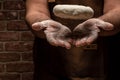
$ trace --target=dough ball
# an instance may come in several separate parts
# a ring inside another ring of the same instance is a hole
[[[79,5],[56,5],[55,7],[54,5],[53,11],[54,15],[61,18],[72,19],[88,19],[92,17],[93,17],[94,13],[94,11],[91,7],[87,6]]]

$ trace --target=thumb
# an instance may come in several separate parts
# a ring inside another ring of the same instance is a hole
[[[103,22],[99,22],[97,25],[97,27],[99,27],[103,29],[104,30],[113,30],[114,27],[112,23],[111,25],[111,23],[102,21]]]
[[[41,22],[37,22],[32,24],[32,29],[36,31],[38,31],[44,29],[45,27]]]
[[[103,29],[106,30],[113,30],[114,27],[113,24],[106,22],[105,21],[105,25]]]

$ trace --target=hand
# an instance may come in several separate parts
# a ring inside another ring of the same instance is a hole
[[[32,26],[33,29],[37,31],[42,30],[44,30],[44,32],[46,36],[47,41],[52,45],[57,46],[66,47],[68,49],[72,48],[71,47],[70,43],[71,39],[68,37],[67,37],[71,32],[71,30],[67,27],[58,22],[51,20],[44,20],[46,21],[38,22],[34,23]]]
[[[107,31],[108,30],[112,30],[113,29],[113,25],[110,23],[106,22],[102,20],[93,18],[94,19],[89,19],[84,22],[80,24],[76,27],[75,28],[73,31],[74,36],[77,36],[73,38],[75,39],[74,40],[73,43],[76,47],[88,45],[94,41],[98,36],[99,31],[100,33],[100,28]]]

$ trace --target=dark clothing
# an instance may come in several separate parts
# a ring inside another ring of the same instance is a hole
[[[34,59],[35,68],[35,72],[34,76],[35,74],[35,79],[33,80],[58,80],[60,79],[55,79],[59,77],[59,73],[60,75],[63,71],[64,73],[64,69],[61,68],[65,65],[63,64],[64,60],[63,62],[60,52],[62,51],[58,50],[59,49],[55,47],[50,45],[46,40],[38,38],[35,39],[34,50],[33,48],[34,52],[33,51]]]
[[[67,74],[65,69],[65,65],[68,64],[64,61],[66,61],[61,53],[62,52],[63,54],[63,51],[57,47],[51,46],[46,40],[38,38],[35,39],[34,48],[34,53],[33,51],[34,59],[35,69],[34,80],[71,80],[69,79],[68,79]],[[97,47],[100,49],[97,50],[98,54],[100,53],[104,55],[103,57],[104,63],[104,69],[103,69],[105,74],[107,74],[107,79],[105,79],[106,80],[114,80],[114,73],[117,72],[116,67],[117,66],[118,66],[116,62],[118,62],[119,57],[116,57],[119,55],[120,51],[119,52],[120,48],[120,47],[118,47],[120,44],[119,39],[120,41],[120,34],[117,34],[117,35],[109,37],[101,38],[103,39],[99,40],[99,44],[101,44]],[[90,50],[86,52],[88,53],[86,54],[91,54],[88,52],[92,52]],[[81,77],[85,77],[84,75]],[[105,80],[104,79],[99,79],[102,80]],[[88,76],[90,75],[85,75]],[[90,76],[93,77],[95,76]],[[98,64],[100,64],[99,62]],[[98,80],[100,80],[98,79],[96,79]],[[94,69],[93,70],[94,72]]]
[[[34,80],[72,80],[71,77],[81,77],[79,78],[90,77],[95,79],[82,79],[85,80],[112,80],[112,77],[109,77],[113,75],[112,71],[113,64],[116,64],[113,62],[118,60],[113,60],[113,57],[116,57],[117,53],[120,52],[118,47],[115,45],[120,45],[119,38],[120,40],[120,34],[117,35],[109,37],[99,37],[95,42],[96,46],[97,44],[97,49],[89,50],[84,50],[83,54],[81,55],[79,54],[73,54],[67,53],[66,49],[65,49],[61,47],[55,47],[50,45],[46,40],[47,39],[41,39],[36,37],[35,40],[33,51],[34,62],[35,68],[34,76]],[[79,23],[82,21],[76,21],[64,19],[61,19],[54,16],[52,12],[51,13],[51,18],[67,26],[74,27]],[[87,2],[88,4],[86,5],[90,5],[95,11],[95,16],[93,17],[97,17],[101,15],[103,10],[102,7],[103,2],[102,0],[99,4],[99,5],[91,2]],[[51,12],[52,10],[52,9],[55,4],[53,6],[49,5],[50,9]],[[97,4],[98,2],[98,0],[87,0],[88,1],[95,1]],[[82,0],[83,4],[85,5],[85,2],[86,0]],[[81,62],[81,57],[82,56],[83,62],[82,60]],[[62,2],[65,2],[66,4],[66,0]],[[114,53],[116,55],[111,55]],[[77,57],[80,56],[80,59]],[[83,59],[83,58],[87,58],[85,59]],[[74,0],[73,2],[75,2]],[[106,77],[107,75],[107,79]],[[119,52],[116,52],[117,51]],[[75,58],[76,57],[78,58]]]
[[[107,54],[108,60],[107,65],[108,63],[107,68],[108,69],[106,69],[108,73],[108,79],[106,80],[114,80],[119,78],[119,76],[118,76],[120,65],[119,67],[120,56],[119,58],[120,50],[120,46],[119,48],[120,44],[120,31],[118,34],[110,37],[106,37],[106,46],[107,44],[106,48],[108,49],[108,54],[107,52],[108,56]]]

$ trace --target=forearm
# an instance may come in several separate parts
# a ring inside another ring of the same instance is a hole
[[[120,17],[120,8],[116,8],[114,9],[104,13],[103,15],[98,18],[101,19],[107,22],[109,22],[113,24],[114,25],[114,29],[109,31],[107,31],[101,30],[100,35],[101,36],[111,36],[117,34],[119,31],[120,33],[120,21],[119,23]]]
[[[42,13],[38,12],[33,12],[35,13],[28,14],[26,15],[26,19],[30,26],[32,26],[33,23],[37,22],[41,22],[41,21],[50,19],[50,18],[49,14],[45,14],[41,12]]]
[[[41,22],[41,21],[50,19],[50,16],[48,15],[46,15],[42,13],[36,13],[32,14],[26,15],[26,20],[29,25],[30,30],[32,31],[34,35],[41,38],[45,38],[44,32],[42,30],[38,31],[33,30],[32,28],[32,24],[37,22]]]
[[[47,1],[43,0],[27,0],[26,5],[26,20],[29,25],[29,26],[31,30],[35,35],[35,36],[40,37],[44,38],[42,37],[44,37],[44,33],[41,29],[41,31],[36,31],[32,29],[32,24],[38,22],[45,20],[51,19],[50,18],[50,16],[49,11],[47,5]]]

